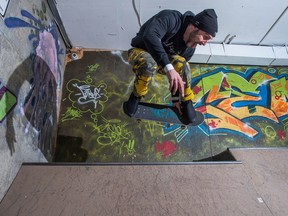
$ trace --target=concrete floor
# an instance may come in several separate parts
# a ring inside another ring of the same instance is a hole
[[[31,216],[46,215],[139,215],[218,215],[271,215],[284,216],[288,215],[287,203],[288,199],[288,167],[287,163],[288,153],[288,148],[273,148],[271,149],[229,149],[238,162],[220,163],[158,164],[129,165],[125,164],[104,164],[82,165],[72,164],[68,165],[62,164],[24,164],[0,205],[0,215],[27,215]]]

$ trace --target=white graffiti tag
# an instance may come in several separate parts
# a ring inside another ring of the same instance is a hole
[[[100,92],[101,92],[101,86],[98,88],[95,87],[93,91],[91,86],[87,85],[83,85],[73,84],[73,86],[78,88],[81,92],[81,93],[74,94],[78,96],[80,95],[81,97],[78,98],[78,103],[81,104],[86,104],[91,102],[94,103],[94,107],[96,110],[98,101],[101,97],[102,96]]]

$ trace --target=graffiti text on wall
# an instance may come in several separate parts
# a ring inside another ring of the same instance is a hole
[[[288,91],[288,86],[287,75],[283,75],[277,76],[271,73],[265,71],[253,69],[254,70],[249,70],[245,73],[239,73],[235,71],[228,71],[223,68],[219,68],[194,81],[192,86],[195,94],[197,103],[196,106],[198,110],[206,114],[209,124],[209,128],[212,134],[221,131],[231,131],[238,132],[245,136],[252,138],[257,136],[259,132],[256,127],[249,122],[256,118],[262,118],[277,123],[284,122],[288,117],[288,105],[287,101]]]

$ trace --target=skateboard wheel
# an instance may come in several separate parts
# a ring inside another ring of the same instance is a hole
[[[181,129],[185,129],[187,127],[185,125],[181,125]]]
[[[141,119],[137,119],[137,123],[140,123],[141,121]]]

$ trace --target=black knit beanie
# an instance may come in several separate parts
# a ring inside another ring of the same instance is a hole
[[[214,10],[215,9],[206,9],[195,16],[192,20],[192,24],[196,27],[206,32],[214,37],[218,31],[217,16]]]

